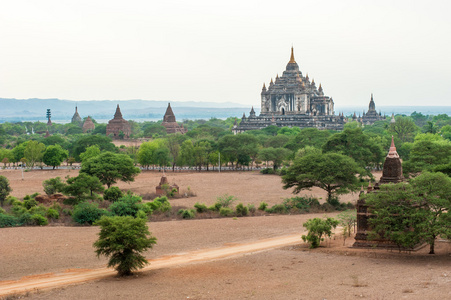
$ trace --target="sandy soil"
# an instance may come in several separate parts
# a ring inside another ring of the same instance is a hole
[[[427,254],[427,248],[411,254],[373,250],[357,250],[348,248],[352,243],[351,239],[346,239],[346,246],[342,246],[343,240],[338,238],[328,247],[310,251],[300,239],[298,245],[204,263],[198,263],[140,272],[133,277],[125,278],[112,277],[55,290],[28,294],[29,299],[130,299],[137,298],[170,299],[350,299],[358,298],[379,299],[451,299],[451,244],[438,241],[437,254],[432,256]],[[0,228],[0,281],[17,280],[24,276],[63,272],[69,269],[91,269],[104,267],[106,260],[95,256],[92,246],[99,228],[91,227],[46,226],[46,227]],[[262,239],[302,233],[302,222],[310,218],[322,216],[322,214],[263,216],[259,217],[212,219],[157,222],[149,223],[150,230],[158,239],[158,244],[145,256],[152,259],[163,256],[242,243],[251,243]],[[169,182],[175,182],[183,188],[189,185],[198,197],[170,200],[191,205],[197,202],[213,203],[216,196],[225,193],[236,195],[244,203],[258,204],[261,200],[275,204],[291,194],[281,188],[280,178],[276,176],[265,176],[249,172],[235,173],[168,173]],[[34,171],[25,173],[25,181],[21,180],[19,171],[2,170],[0,174],[8,177],[14,189],[13,194],[20,196],[38,191],[44,179],[68,174],[75,176],[77,172],[68,170],[48,171]],[[140,193],[153,191],[160,178],[160,173],[145,172],[138,177],[134,183],[119,185]],[[307,192],[322,197],[326,195],[320,191]],[[352,195],[348,195],[350,200],[355,199]]]

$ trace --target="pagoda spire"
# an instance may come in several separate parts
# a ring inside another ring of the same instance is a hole
[[[119,104],[117,104],[117,108],[115,113],[114,115],[114,119],[122,119],[122,114],[120,109]]]
[[[294,56],[294,49],[292,45],[291,50],[291,55],[289,63],[296,63]]]

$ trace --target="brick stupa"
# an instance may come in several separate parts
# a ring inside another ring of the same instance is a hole
[[[129,138],[129,137],[131,133],[131,127],[129,123],[129,122],[124,119],[123,119],[121,111],[119,105],[117,105],[117,108],[113,119],[109,121],[107,126],[106,129],[106,135],[109,136],[113,136],[113,138],[119,138],[121,131],[124,135],[124,138]]]
[[[184,128],[183,125],[184,124],[180,125],[176,122],[176,120],[175,116],[170,105],[168,102],[168,106],[165,114],[163,119],[162,126],[166,127],[166,132],[169,134],[175,133],[179,133],[183,134],[187,132],[187,129]]]
[[[88,132],[92,132],[95,128],[95,125],[90,117],[91,116],[88,116],[83,125],[83,131],[84,133]]]

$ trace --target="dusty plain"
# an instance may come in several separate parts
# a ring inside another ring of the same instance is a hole
[[[345,246],[338,230],[337,235],[326,247],[310,251],[300,238],[297,245],[200,263],[191,263],[169,268],[139,272],[135,276],[126,278],[111,277],[104,279],[47,291],[38,291],[26,294],[26,299],[131,299],[135,298],[154,299],[353,299],[357,298],[376,299],[451,299],[451,244],[445,241],[438,241],[435,255],[428,255],[427,247],[415,253],[401,253],[382,250],[358,250],[349,248],[354,240],[347,238]],[[48,226],[40,227],[0,228],[0,281],[20,280],[23,276],[40,277],[69,270],[93,269],[105,266],[107,259],[95,257],[92,244],[97,238],[98,228],[78,226]],[[189,251],[214,248],[303,232],[302,223],[310,218],[323,216],[325,214],[305,214],[301,215],[278,215],[254,217],[189,220],[176,220],[148,223],[150,230],[158,239],[158,244],[145,255],[150,259],[184,253]],[[168,171],[166,175],[171,183],[176,182],[184,193],[189,188],[197,196],[171,200],[172,206],[191,207],[197,202],[213,205],[217,196],[227,193],[238,197],[240,202],[258,204],[263,200],[271,205],[281,203],[284,198],[291,196],[291,191],[282,189],[280,177],[271,175],[261,175],[256,172],[173,172]],[[19,170],[1,170],[0,174],[9,178],[13,190],[12,195],[19,197],[36,192],[42,192],[42,180],[54,177],[76,176],[78,171],[62,169],[58,170],[24,172],[24,181]],[[153,193],[161,177],[162,172],[144,171],[131,183],[118,183],[119,187],[140,194]],[[326,195],[322,190],[315,189],[303,193],[325,199]],[[341,197],[341,201],[357,201],[356,193]],[[8,298],[15,299],[23,295]]]

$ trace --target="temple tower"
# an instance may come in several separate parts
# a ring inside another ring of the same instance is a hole
[[[84,133],[88,132],[92,132],[95,128],[95,125],[90,117],[91,116],[88,116],[83,125],[83,131]]]
[[[162,126],[166,127],[166,132],[169,134],[175,133],[179,133],[183,134],[187,132],[187,129],[177,123],[176,120],[175,116],[170,105],[170,103],[168,103],[168,105],[167,109],[163,118]]]
[[[106,129],[106,134],[107,136],[112,135],[114,139],[120,137],[120,133],[122,132],[124,136],[124,138],[129,138],[131,134],[131,127],[129,123],[125,119],[124,120],[118,103],[116,111],[114,115],[114,118],[108,122]]]
[[[78,107],[76,106],[75,108],[75,112],[71,120],[71,123],[78,124],[76,125],[80,125],[82,124],[82,120],[78,112]]]

